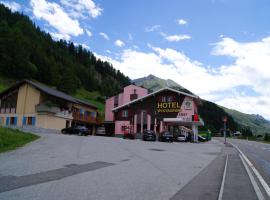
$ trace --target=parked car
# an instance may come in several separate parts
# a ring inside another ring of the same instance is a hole
[[[164,142],[173,142],[173,134],[171,132],[167,131],[163,131],[160,135],[159,137],[159,141]]]
[[[175,140],[179,142],[187,142],[187,137],[185,135],[181,134],[177,136],[176,136]]]
[[[61,130],[62,134],[72,134],[81,135],[79,136],[83,135],[85,136],[90,135],[90,133],[89,129],[84,126],[75,126],[71,127],[65,128]]]
[[[156,135],[154,131],[150,130],[144,130],[143,132],[142,139],[145,141],[156,141]]]
[[[105,136],[106,136],[106,132],[105,127],[98,127],[96,131],[96,135]]]

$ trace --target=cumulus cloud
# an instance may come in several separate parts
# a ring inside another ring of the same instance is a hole
[[[104,32],[100,32],[99,35],[103,37],[104,39],[109,40],[109,36],[105,33]]]
[[[70,10],[71,15],[77,18],[82,17],[91,16],[89,17],[95,18],[102,14],[100,13],[104,10],[95,4],[93,0],[60,0],[61,4],[65,6]]]
[[[150,26],[145,28],[145,32],[151,32],[159,30],[161,26],[159,25],[153,25],[155,26]]]
[[[238,42],[231,38],[221,38],[221,41],[214,44],[212,55],[219,56],[227,56],[235,59],[233,63],[229,65],[224,65],[217,68],[206,66],[198,61],[191,59],[183,53],[170,48],[162,48],[150,46],[150,52],[145,52],[128,49],[123,50],[119,58],[115,58],[98,56],[110,62],[118,69],[133,79],[138,78],[152,74],[165,79],[171,78],[183,86],[197,94],[202,98],[216,102],[220,105],[247,113],[259,113],[270,120],[270,114],[268,110],[270,106],[270,87],[266,87],[270,82],[270,37],[256,42],[242,43]]]
[[[177,20],[178,24],[181,25],[186,25],[187,23],[187,21],[183,19],[181,19]]]
[[[119,47],[122,47],[126,44],[124,42],[120,40],[116,40],[114,43],[115,45]]]
[[[80,26],[78,20],[75,20],[70,17],[69,16],[63,9],[59,4],[47,2],[46,0],[31,0],[30,3],[33,9],[33,13],[36,18],[46,20],[49,24],[49,25],[56,29],[59,32],[55,33],[56,36],[60,38],[66,39],[70,39],[70,36],[77,36],[83,34],[83,30]]]
[[[11,2],[4,1],[0,1],[1,4],[3,4],[7,7],[11,9],[11,11],[16,12],[16,11],[20,11],[22,7],[21,6],[21,5],[13,1]]]

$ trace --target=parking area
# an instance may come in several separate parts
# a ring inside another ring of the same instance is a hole
[[[0,199],[6,200],[19,199],[62,199],[69,200],[78,199],[108,199],[112,200],[127,199],[169,199],[178,191],[191,180],[215,158],[221,150],[222,144],[215,140],[205,143],[177,143],[149,142],[138,140],[126,140],[119,138],[102,137],[96,136],[80,137],[72,135],[43,134],[40,139],[18,150],[0,155]]]

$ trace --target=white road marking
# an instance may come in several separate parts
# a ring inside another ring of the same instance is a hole
[[[258,198],[258,200],[265,200],[265,199],[262,194],[258,185],[254,178],[254,177],[250,171],[245,161],[244,160],[243,156],[240,153],[239,155],[244,166],[246,170],[252,184],[256,194]]]
[[[226,173],[227,169],[228,158],[228,154],[227,153],[226,160],[224,169],[223,176],[221,186],[219,194],[218,200],[222,200],[224,188],[225,182]]]
[[[233,146],[235,147],[233,148],[236,148],[244,159],[249,166],[257,177],[261,184],[265,190],[268,196],[270,197],[270,188],[266,182],[261,175],[254,166],[244,154],[237,146],[231,143],[229,143]]]

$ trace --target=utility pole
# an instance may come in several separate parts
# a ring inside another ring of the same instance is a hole
[[[227,116],[225,116],[223,117],[224,127],[224,144],[226,144],[226,128]]]

